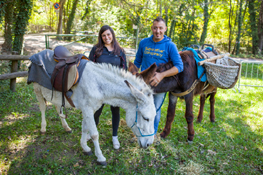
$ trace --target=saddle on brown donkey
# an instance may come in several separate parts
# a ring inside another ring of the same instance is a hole
[[[166,123],[165,127],[160,135],[163,139],[168,136],[171,130],[171,126],[174,119],[175,114],[175,110],[178,97],[172,94],[177,93],[181,93],[187,91],[198,78],[197,75],[197,66],[194,57],[193,53],[190,51],[184,51],[180,53],[184,66],[184,70],[180,73],[174,76],[165,78],[155,87],[153,87],[155,93],[169,92],[169,103],[167,111],[167,116]],[[197,118],[197,122],[201,122],[203,118],[203,111],[206,98],[210,96],[210,121],[213,122],[215,121],[214,107],[215,101],[215,95],[217,91],[217,88],[208,84],[204,82],[199,82],[196,86],[193,91],[188,94],[181,97],[185,100],[186,106],[185,112],[185,116],[188,126],[188,141],[193,141],[194,136],[193,119],[194,121],[193,108],[193,99],[194,95],[200,94],[200,104],[199,113]],[[162,65],[157,68],[155,64],[151,66],[146,70],[145,70],[138,74],[138,69],[133,63],[129,63],[129,71],[143,78],[145,82],[149,84],[151,76],[149,76],[147,72],[152,69],[158,69],[155,72],[162,72],[169,69],[173,67],[172,61]]]

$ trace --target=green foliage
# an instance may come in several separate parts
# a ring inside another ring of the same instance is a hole
[[[4,37],[5,41],[3,45],[2,46],[2,50],[9,51],[9,52],[12,51],[12,32],[13,20],[14,22],[13,17],[13,12],[14,12],[13,8],[14,6],[12,2],[10,1],[8,2],[3,5],[5,9],[2,10],[8,10],[8,13],[4,13],[4,20],[5,18],[4,25],[5,30],[4,33]]]
[[[23,37],[26,31],[27,24],[31,14],[32,4],[32,0],[18,0],[17,5],[17,12],[18,10],[15,20],[15,26],[14,33],[15,37],[14,39],[13,50],[18,52],[19,53],[21,52],[23,41]]]
[[[7,3],[3,1],[0,1],[0,23],[1,25],[6,12],[5,10],[6,10]]]
[[[203,43],[213,44],[223,52],[229,52],[234,53],[238,48],[240,43],[239,53],[243,54],[252,53],[257,54],[256,48],[258,43],[257,39],[258,35],[257,31],[261,0],[254,0],[244,1],[243,5],[239,7],[240,0],[229,1],[225,0],[221,1],[201,0],[171,1],[139,0],[99,0],[95,1],[89,0],[80,0],[76,4],[74,0],[67,0],[65,4],[63,19],[63,32],[69,33],[69,31],[90,31],[97,34],[101,26],[107,24],[113,27],[117,36],[136,37],[136,30],[133,29],[133,25],[139,26],[139,38],[143,38],[148,37],[152,34],[151,29],[152,21],[158,16],[162,16],[167,22],[168,31],[167,33],[177,45],[179,49],[189,45]],[[52,5],[56,0],[45,1],[35,0],[32,8],[31,19],[29,19],[28,32],[56,31],[58,23],[58,18]],[[135,48],[134,42],[123,44]],[[241,26],[238,27],[238,15],[241,17],[240,22]],[[0,4],[0,16],[4,10]],[[17,5],[16,15],[21,5]],[[75,14],[73,9],[73,5],[76,5],[76,9]],[[242,16],[239,15],[239,11],[242,11]],[[19,38],[15,41],[20,43]],[[21,1],[16,0],[14,4]],[[66,24],[68,24],[68,29],[66,29]],[[232,5],[230,9],[230,1]]]

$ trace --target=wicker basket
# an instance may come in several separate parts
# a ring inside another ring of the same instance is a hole
[[[216,65],[215,63],[207,62],[204,63],[204,66],[206,70],[207,79],[209,83],[210,84],[216,87],[218,87],[224,89],[228,89],[234,87],[238,79],[240,68],[240,63],[239,63],[231,58],[227,57],[225,57],[221,59],[218,59]]]

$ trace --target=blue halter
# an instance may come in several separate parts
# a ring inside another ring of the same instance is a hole
[[[141,128],[137,127],[139,131],[141,136],[139,136],[135,135],[138,137],[145,137],[152,136],[155,134],[153,133],[154,134],[144,135],[142,134],[140,129]],[[137,123],[137,114],[138,104],[136,107],[136,118],[134,124],[130,127],[133,128]]]

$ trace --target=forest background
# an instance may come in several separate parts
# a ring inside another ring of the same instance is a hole
[[[60,0],[60,9],[56,11],[53,5],[59,1],[53,0],[0,0],[0,31],[4,37],[5,41],[1,48],[6,51],[16,51],[21,52],[24,33],[55,32],[59,34],[69,34],[78,31],[88,31],[96,34],[102,25],[110,25],[115,31],[117,36],[130,37],[136,37],[137,30],[132,26],[137,26],[139,30],[139,38],[144,38],[151,35],[151,31],[150,27],[153,21],[158,15],[165,19],[168,28],[166,34],[176,43],[179,50],[186,46],[193,44],[212,44],[222,52],[228,52],[235,55],[262,58],[263,34],[263,0],[222,0],[218,1],[208,0],[95,0]],[[134,48],[134,44],[126,46]],[[125,43],[122,43],[126,47]]]

